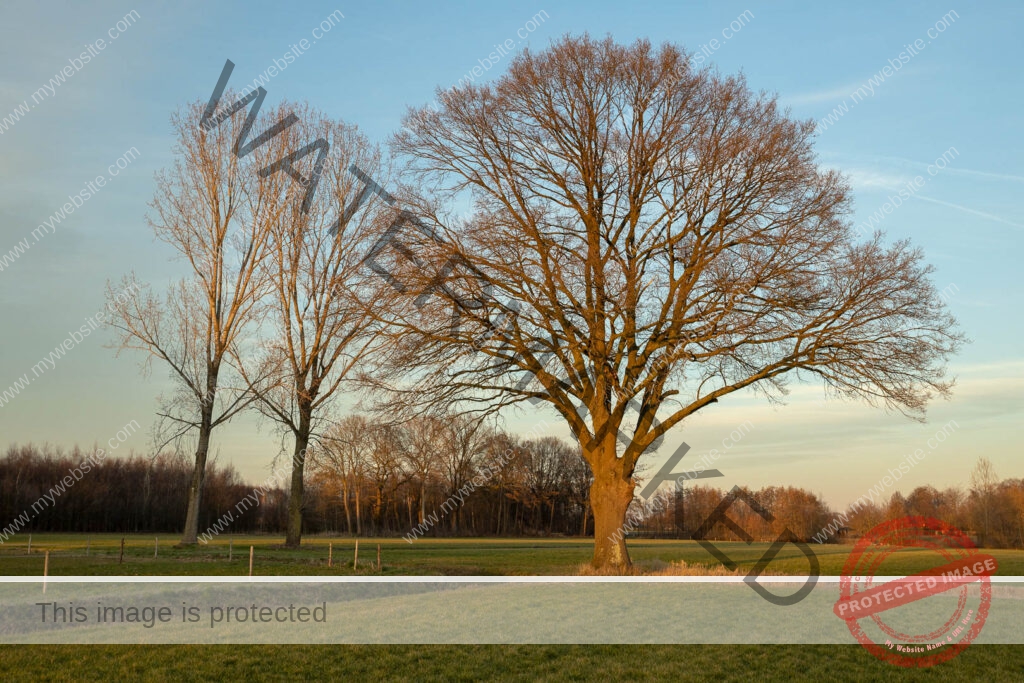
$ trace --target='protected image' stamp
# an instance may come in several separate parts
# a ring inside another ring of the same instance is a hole
[[[968,536],[958,529],[933,518],[910,516],[886,522],[875,527],[857,542],[844,567],[840,583],[840,597],[834,607],[835,614],[844,620],[854,637],[878,659],[903,667],[928,667],[951,659],[964,650],[979,634],[988,615],[992,594],[990,577],[997,571],[997,562],[991,555],[980,553]],[[925,549],[930,565],[917,573],[880,582],[875,578],[884,574],[883,562],[908,548]]]

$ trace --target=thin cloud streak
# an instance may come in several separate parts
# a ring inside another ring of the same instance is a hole
[[[841,168],[836,168],[848,178],[854,187],[867,188],[883,188],[888,190],[897,189],[903,186],[911,180],[911,178],[894,175],[869,169],[860,169],[854,168],[845,170]]]
[[[982,177],[1009,181],[1018,182],[1024,182],[1024,176],[1020,176],[980,171],[969,169],[958,169],[952,168],[946,170],[956,175],[966,175]]]
[[[867,75],[859,81],[849,82],[843,85],[780,98],[780,102],[784,105],[797,106],[830,102],[836,105],[840,104],[844,99],[849,97],[860,88],[869,83],[872,78],[878,75],[885,62],[882,62],[880,68],[874,72]],[[930,69],[912,65],[899,70],[891,76],[885,78],[885,82],[910,74],[914,75],[928,72]]]
[[[971,176],[995,179],[1016,182],[1024,182],[1024,176],[962,168],[952,166],[948,166],[941,171],[942,174]],[[875,161],[888,162],[895,162],[901,165],[916,168],[927,168],[929,163],[917,161],[900,157],[882,156],[880,157],[875,157]]]
[[[1015,227],[1024,229],[1024,225],[1013,222],[996,215],[980,211],[956,204],[935,199],[921,195],[916,195],[916,198],[919,199],[959,210],[981,217]]]
[[[859,87],[862,83],[851,83],[846,85],[825,90],[811,92],[789,96],[780,99],[783,105],[795,106],[799,106],[824,102],[835,102],[847,97]]]

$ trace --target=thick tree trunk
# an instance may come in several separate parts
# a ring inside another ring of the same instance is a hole
[[[631,564],[625,540],[625,528],[626,514],[634,495],[634,481],[623,460],[616,457],[616,447],[614,435],[598,446],[598,451],[587,454],[594,476],[590,491],[590,502],[594,517],[595,542],[592,566],[600,571],[621,572],[627,570]]]
[[[304,501],[304,466],[311,428],[311,423],[307,411],[301,411],[299,429],[296,435],[294,452],[292,462],[292,471],[288,515],[287,532],[285,546],[289,548],[298,548],[301,542],[303,505]]]
[[[595,544],[592,564],[595,569],[621,571],[629,568],[631,564],[625,540],[625,523],[627,510],[632,499],[634,486],[631,480],[623,480],[614,473],[609,473],[602,476],[595,472],[595,479],[591,487],[591,502],[594,516]]]
[[[199,435],[192,478],[189,486],[185,525],[180,545],[196,545],[198,538],[199,515],[211,434],[212,430],[212,420],[209,412],[204,411],[200,426]]]

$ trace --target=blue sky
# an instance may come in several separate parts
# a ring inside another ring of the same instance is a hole
[[[103,306],[103,285],[132,269],[158,286],[180,271],[168,248],[155,242],[143,219],[158,169],[172,162],[168,114],[185,101],[208,98],[226,58],[236,63],[232,86],[250,82],[304,38],[310,47],[267,83],[268,101],[306,100],[382,141],[397,127],[407,106],[429,103],[437,86],[452,86],[505,40],[539,49],[563,33],[610,34],[622,43],[640,37],[681,44],[727,73],[744,72],[752,88],[776,92],[797,118],[834,119],[818,134],[819,163],[847,172],[855,188],[857,224],[878,216],[891,239],[907,237],[923,248],[972,343],[953,362],[960,383],[953,401],[936,404],[926,426],[859,405],[825,401],[818,387],[798,387],[781,408],[741,395],[678,428],[650,465],[682,439],[694,448],[684,464],[717,447],[723,484],[796,484],[820,493],[836,507],[855,499],[918,447],[928,455],[895,485],[905,492],[917,484],[956,485],[964,482],[978,456],[991,457],[1001,477],[1024,477],[1017,435],[1024,395],[1024,355],[1021,351],[1019,252],[1024,241],[1024,160],[1020,119],[1022,49],[1019,34],[1024,7],[1014,3],[939,5],[923,2],[861,4],[544,2],[529,3],[447,3],[440,9],[417,3],[125,3],[27,3],[4,8],[0,31],[0,120],[26,102],[30,107],[0,135],[0,259],[96,176],[107,177],[107,185],[0,272],[1,393]],[[158,366],[149,378],[138,373],[138,355],[113,356],[108,332],[95,332],[0,409],[0,444],[31,441],[64,445],[102,443],[132,419],[148,428],[167,373]],[[216,439],[220,462],[232,462],[250,479],[264,478],[280,439],[248,418],[222,431]],[[924,181],[913,197],[885,213],[886,201],[918,176]],[[31,96],[70,63],[73,73],[38,103]],[[70,61],[99,39],[107,43],[78,71]],[[726,450],[722,443],[733,429],[748,421],[752,428]],[[146,428],[123,445],[143,452],[150,444]],[[534,424],[542,415],[524,412],[510,422],[517,429]],[[956,425],[933,450],[926,443],[952,419]],[[337,9],[345,16],[327,31],[312,32]],[[480,77],[491,79],[507,66],[507,56]],[[120,170],[115,162],[134,147],[138,155]],[[566,433],[549,414],[552,433]],[[116,28],[134,10],[138,17]]]

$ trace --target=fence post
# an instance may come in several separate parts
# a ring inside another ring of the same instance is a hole
[[[253,573],[254,546],[250,546],[249,561],[249,576],[252,577]]]
[[[154,559],[157,559],[158,555],[158,546],[159,540],[158,542],[158,537],[155,537],[154,555]]]
[[[229,540],[229,562],[231,562],[233,558],[233,538],[232,536]]]
[[[87,539],[86,554],[87,558],[89,556],[90,552],[90,544],[91,540],[89,539]]]
[[[27,554],[31,554],[32,535],[30,534],[29,533],[27,552]]]
[[[44,557],[43,592],[45,595],[47,584],[46,579],[48,576],[49,554],[49,551],[47,550]]]
[[[353,567],[354,571],[357,567],[358,561],[358,548],[359,542],[356,538],[355,545]]]
[[[329,543],[329,547],[328,568],[332,567],[333,545],[333,543]]]
[[[122,564],[123,562],[124,553],[125,539],[122,537],[120,545],[120,549],[119,564]]]
[[[379,573],[381,570],[381,547],[379,543],[377,546],[377,569]]]

